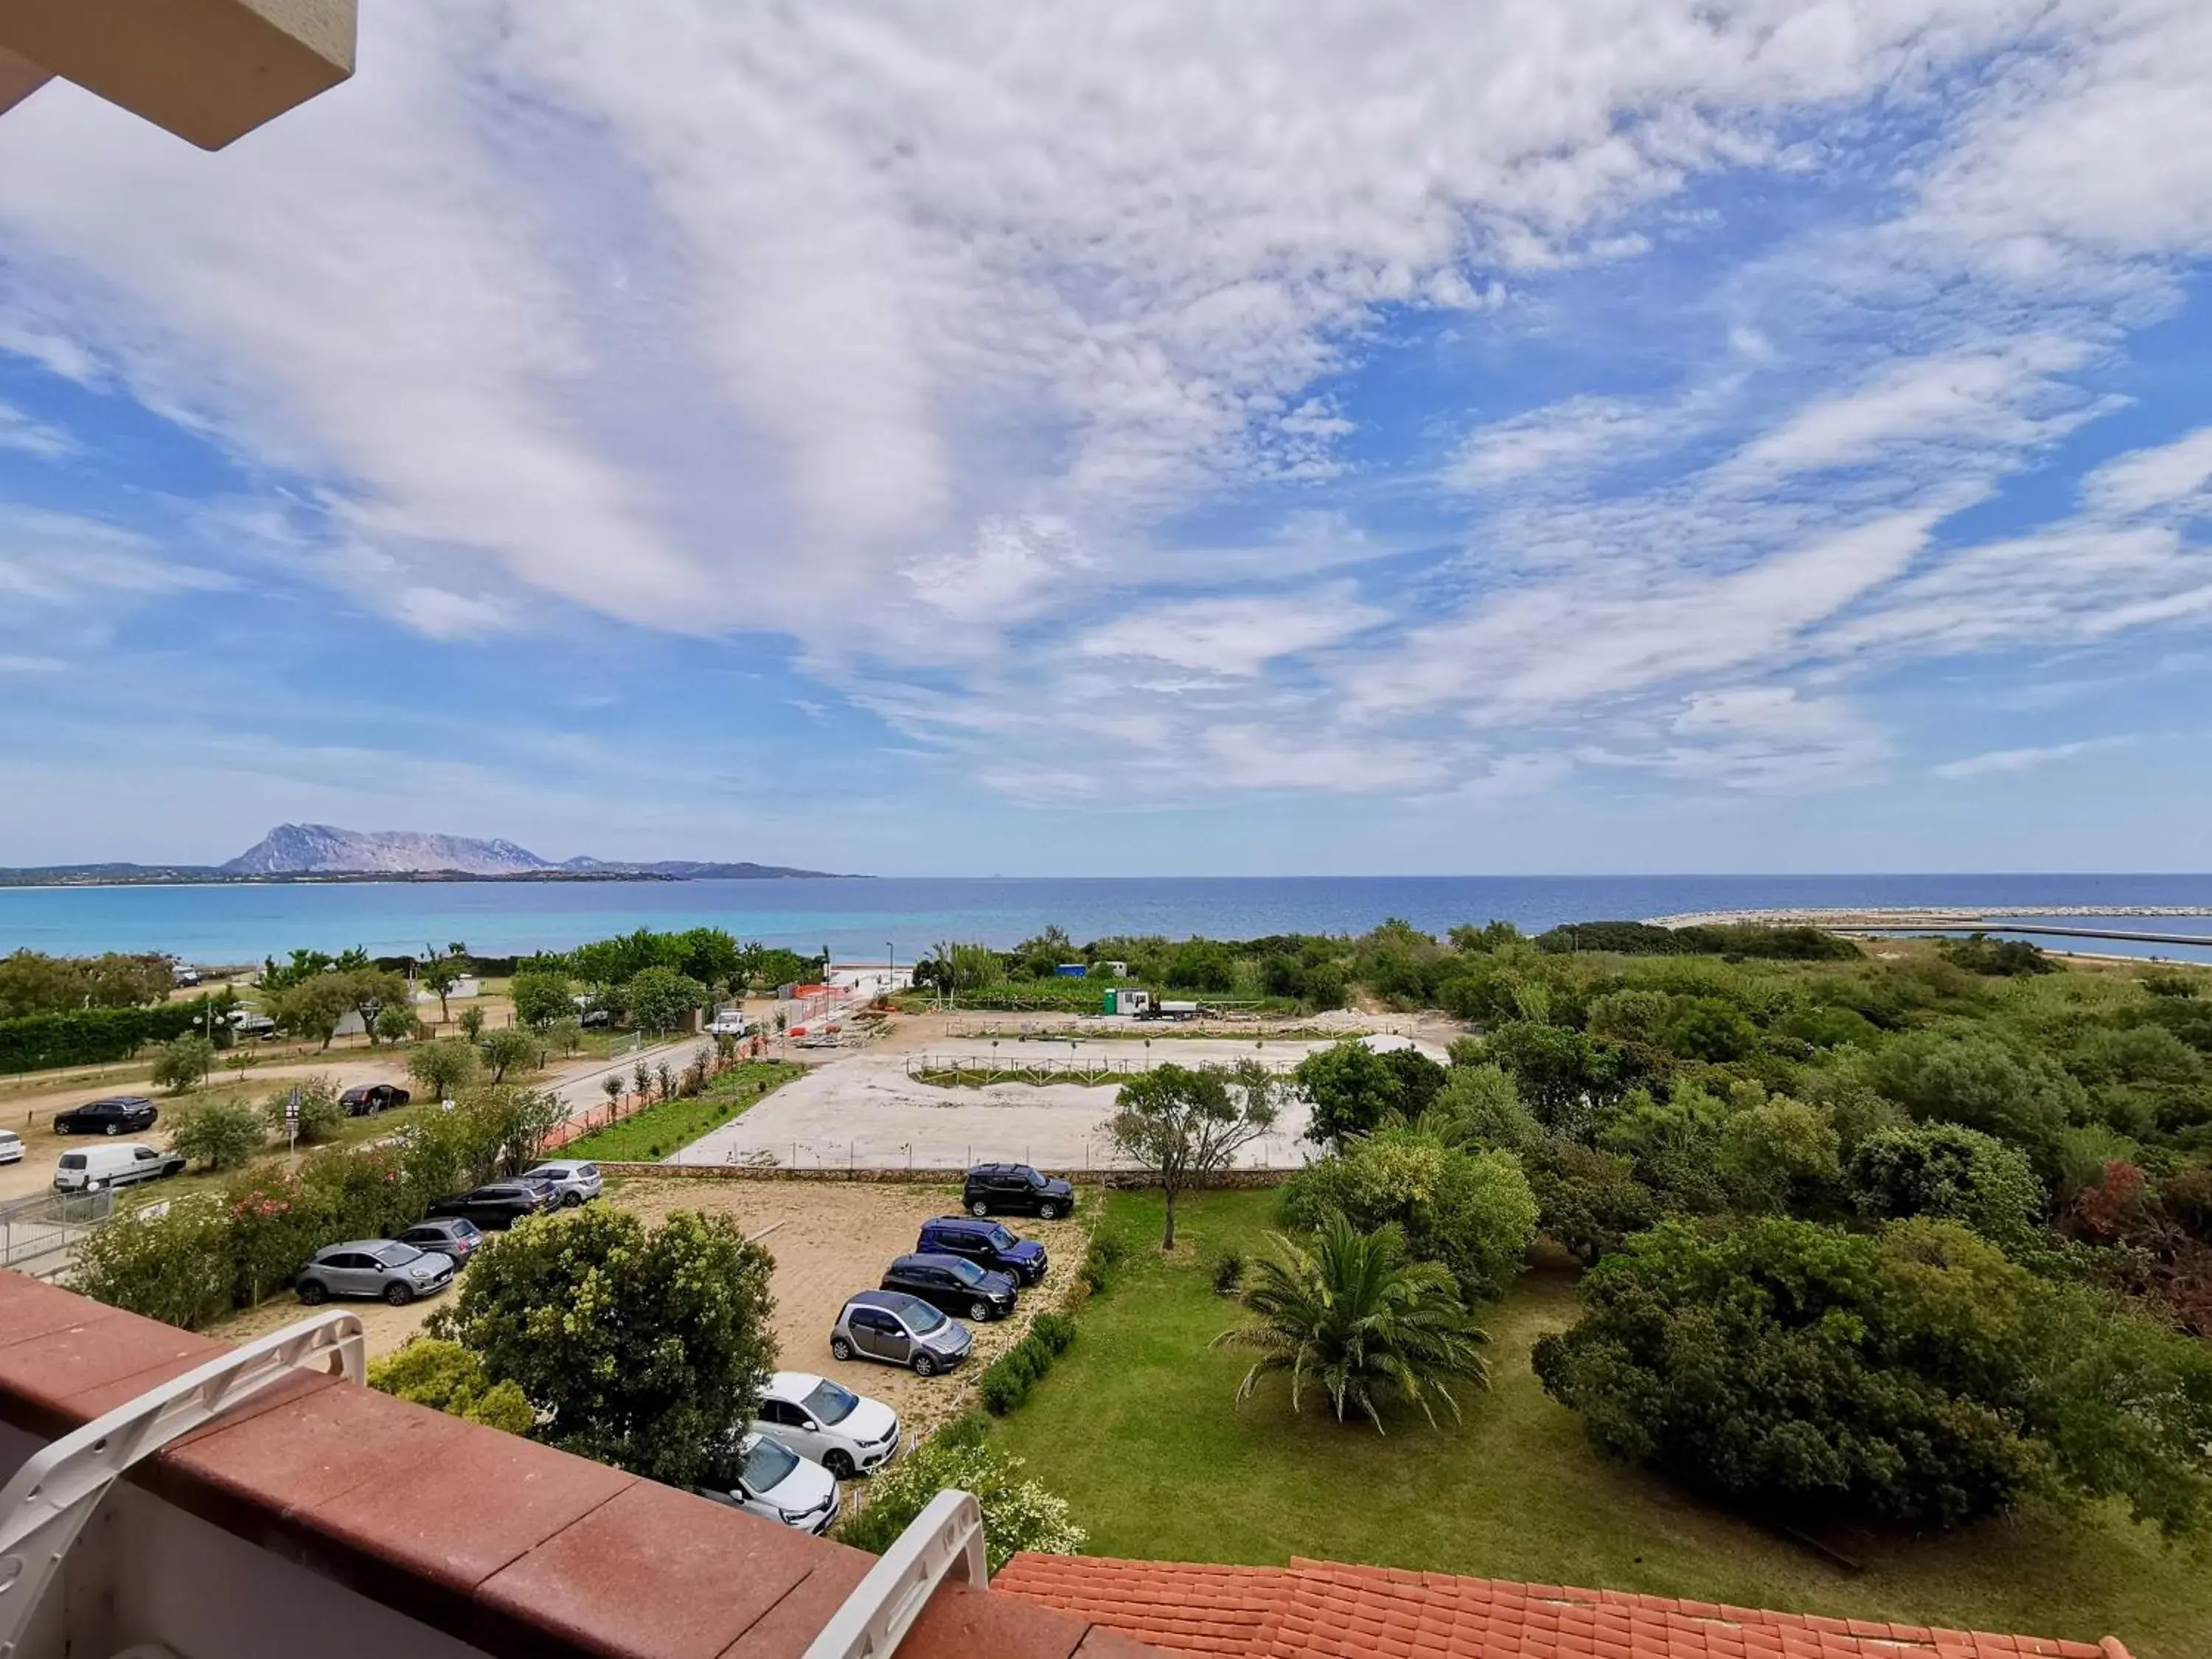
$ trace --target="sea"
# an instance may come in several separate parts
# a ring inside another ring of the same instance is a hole
[[[713,925],[743,938],[848,960],[909,960],[941,941],[980,942],[1003,949],[1056,924],[1079,942],[1116,934],[1243,939],[1285,933],[1357,933],[1394,916],[1438,934],[1455,924],[1504,920],[1533,933],[1565,922],[1783,907],[1991,907],[2046,922],[2203,937],[2203,946],[2046,938],[2045,946],[2097,953],[2212,961],[2212,916],[2129,918],[2081,914],[2081,907],[2212,907],[2212,874],[1869,875],[984,878],[823,878],[684,882],[281,884],[0,889],[0,954],[22,948],[68,956],[110,951],[169,952],[196,964],[244,964],[300,948],[397,955],[458,943],[488,957],[560,949],[642,927],[662,930]]]

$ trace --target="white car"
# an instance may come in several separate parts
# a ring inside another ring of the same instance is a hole
[[[555,1191],[557,1203],[563,1207],[575,1207],[599,1196],[604,1184],[600,1170],[592,1163],[561,1161],[542,1164],[526,1172],[521,1180],[550,1184]]]
[[[821,1465],[840,1480],[870,1473],[890,1461],[897,1449],[902,1429],[896,1413],[886,1404],[854,1393],[836,1382],[811,1373],[783,1371],[770,1376],[751,1431],[772,1437]]]
[[[742,1037],[750,1034],[753,1029],[753,1023],[740,1011],[725,1010],[718,1012],[704,1029],[707,1035],[727,1035]]]
[[[20,1162],[24,1155],[24,1146],[19,1134],[10,1130],[0,1129],[0,1164]]]
[[[841,1504],[838,1483],[823,1467],[804,1457],[775,1438],[759,1433],[745,1433],[725,1455],[711,1462],[697,1490],[702,1495],[769,1520],[820,1536],[827,1533],[838,1518]]]

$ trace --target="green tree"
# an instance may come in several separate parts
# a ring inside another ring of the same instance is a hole
[[[525,1436],[534,1427],[535,1414],[520,1389],[512,1381],[491,1382],[479,1357],[456,1342],[417,1336],[393,1352],[371,1362],[368,1374],[369,1387],[460,1419]]]
[[[529,1218],[477,1256],[455,1301],[429,1321],[430,1334],[457,1341],[478,1357],[489,1380],[515,1382],[534,1410],[537,1438],[675,1486],[694,1485],[711,1456],[750,1421],[777,1352],[772,1326],[771,1258],[728,1218],[676,1210],[651,1229],[634,1212],[598,1204],[562,1216]]]
[[[1455,1065],[1449,1070],[1444,1085],[1419,1121],[1432,1127],[1449,1143],[1516,1151],[1533,1144],[1543,1133],[1534,1115],[1522,1102],[1514,1079],[1499,1066],[1489,1064]]]
[[[1668,1050],[1680,1057],[1718,1062],[1732,1061],[1752,1053],[1759,1047],[1759,1032],[1741,1010],[1719,998],[1703,997],[1691,1000],[1668,1023],[1662,1039]]]
[[[405,982],[398,974],[363,965],[332,975],[343,989],[347,1007],[360,1018],[372,1047],[382,1034],[379,1027],[379,1018],[387,1007],[396,1005],[410,1010],[409,1030],[412,1030],[411,997]]]
[[[1119,1088],[1115,1113],[1103,1126],[1117,1150],[1146,1170],[1164,1191],[1166,1213],[1162,1249],[1174,1249],[1176,1199],[1188,1185],[1202,1184],[1233,1165],[1237,1152],[1272,1131],[1279,1115],[1281,1091],[1276,1078],[1256,1060],[1246,1060],[1234,1067],[1188,1068],[1168,1062],[1132,1078]]]
[[[408,1057],[408,1072],[429,1096],[448,1100],[476,1080],[483,1067],[480,1054],[475,1045],[463,1039],[444,1038],[417,1046]]]
[[[481,1039],[484,1029],[485,1020],[484,1010],[479,1006],[472,1005],[464,1009],[458,1022],[464,1037],[471,1042],[475,1043]]]
[[[870,1480],[867,1502],[838,1529],[840,1541],[878,1555],[889,1548],[941,1490],[957,1490],[975,1496],[982,1512],[988,1568],[995,1574],[1018,1552],[1068,1554],[1079,1553],[1087,1535],[1073,1523],[1068,1504],[1021,1474],[1024,1462],[983,1443],[948,1440],[943,1430]]]
[[[1586,1265],[1594,1263],[1620,1247],[1625,1238],[1650,1225],[1659,1214],[1659,1199],[1636,1176],[1631,1159],[1560,1136],[1546,1136],[1523,1152],[1526,1175],[1538,1206],[1538,1231]]]
[[[209,1170],[222,1170],[241,1164],[261,1150],[264,1139],[261,1116],[252,1107],[238,1102],[214,1100],[180,1109],[173,1119],[173,1149]]]
[[[511,982],[511,995],[516,1018],[542,1035],[560,1020],[574,1015],[575,1008],[572,982],[565,975],[556,972],[537,971],[516,974]]]
[[[468,1108],[479,1145],[489,1148],[496,1163],[503,1164],[507,1173],[519,1173],[539,1160],[551,1131],[566,1120],[570,1109],[561,1097],[549,1091],[495,1085],[477,1091],[469,1098]]]
[[[325,972],[295,981],[280,989],[269,1010],[279,1026],[294,1036],[315,1041],[326,1050],[340,1021],[351,1009],[350,991],[340,975]]]
[[[479,1046],[495,1085],[504,1082],[509,1072],[534,1069],[542,1052],[538,1040],[530,1031],[520,1027],[511,1026],[485,1033]]]
[[[1620,1092],[1618,1057],[1611,1046],[1595,1043],[1582,1032],[1558,1026],[1515,1020],[1497,1025],[1485,1036],[1482,1054],[1514,1077],[1520,1096],[1547,1128],[1573,1131],[1584,1124],[1592,1107],[1615,1099]]]
[[[449,997],[453,990],[467,974],[468,965],[465,958],[455,954],[441,953],[432,951],[416,973],[420,982],[437,996],[440,1003],[441,1026],[450,1021]]]
[[[1771,1217],[1723,1234],[1668,1222],[1634,1239],[1584,1278],[1580,1322],[1538,1342],[1534,1363],[1547,1392],[1580,1413],[1599,1449],[1627,1460],[1652,1462],[1738,1501],[1949,1526],[2006,1509],[2033,1485],[2092,1498],[2125,1496],[2138,1516],[2173,1532],[2201,1531],[2212,1509],[2204,1445],[2212,1443],[2212,1353],[2078,1288],[2039,1281],[1972,1232],[1948,1223],[1900,1221],[1874,1238]]]
[[[189,1032],[161,1046],[156,1056],[152,1071],[152,1082],[178,1094],[188,1093],[206,1079],[216,1058],[214,1044],[207,1037]]]
[[[1293,1175],[1284,1188],[1280,1210],[1285,1223],[1305,1229],[1322,1226],[1330,1215],[1341,1215],[1364,1233],[1395,1226],[1413,1258],[1440,1263],[1452,1273],[1462,1298],[1470,1303],[1501,1294],[1518,1270],[1536,1231],[1539,1208],[1516,1156],[1507,1151],[1472,1152],[1448,1146],[1425,1129],[1401,1126],[1380,1129]]]
[[[1937,1122],[1876,1130],[1852,1148],[1845,1189],[1860,1214],[1879,1219],[1918,1217],[1958,1221],[2000,1245],[2027,1237],[2045,1201],[2045,1194],[2025,1153],[1993,1137],[1955,1124]]]
[[[394,1002],[386,1004],[379,1010],[374,1024],[374,1035],[388,1042],[402,1042],[411,1039],[421,1027],[410,1004]]]
[[[1864,1062],[1867,1080],[1917,1120],[1959,1123],[2014,1143],[2041,1164],[2051,1156],[2059,1131],[2082,1114],[2087,1100],[2080,1084],[2046,1056],[2014,1046],[1981,1030],[1953,1028],[1906,1033],[1889,1041]]]
[[[1826,1110],[1783,1096],[1735,1112],[1728,1120],[1722,1132],[1717,1156],[1723,1175],[1736,1207],[1749,1211],[1779,1211],[1793,1207],[1838,1178],[1840,1140]]]
[[[653,967],[641,970],[626,983],[623,998],[633,1023],[649,1034],[662,1035],[678,1028],[694,1011],[703,1006],[707,995],[702,984],[670,968]]]
[[[1435,1100],[1446,1082],[1446,1070],[1411,1047],[1379,1053],[1358,1039],[1349,1039],[1308,1054],[1296,1067],[1295,1080],[1312,1103],[1312,1116],[1304,1138],[1323,1145],[1340,1145],[1348,1138],[1367,1133],[1393,1117],[1409,1119],[1419,1116]]]
[[[270,1132],[283,1137],[291,1127],[288,1109],[295,1092],[300,1104],[296,1128],[299,1142],[313,1145],[337,1139],[345,1119],[337,1086],[331,1078],[319,1074],[273,1090],[264,1100],[260,1109],[263,1122]]]
[[[1362,1417],[1383,1431],[1383,1407],[1395,1402],[1417,1406],[1434,1425],[1434,1401],[1441,1400],[1456,1421],[1460,1410],[1453,1384],[1487,1387],[1487,1365],[1478,1348],[1488,1337],[1469,1322],[1447,1271],[1437,1263],[1409,1261],[1396,1229],[1362,1234],[1340,1215],[1332,1215],[1309,1243],[1271,1234],[1269,1251],[1249,1263],[1242,1297],[1249,1322],[1217,1337],[1216,1346],[1246,1348],[1259,1355],[1238,1385],[1237,1399],[1248,1399],[1264,1376],[1288,1374],[1293,1412],[1300,1409],[1308,1387],[1321,1390],[1339,1423]]]

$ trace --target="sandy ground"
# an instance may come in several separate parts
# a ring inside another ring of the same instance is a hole
[[[906,1067],[923,1056],[979,1063],[1095,1063],[1140,1070],[1150,1061],[1198,1066],[1256,1058],[1285,1071],[1322,1042],[1194,1038],[1156,1040],[1149,1049],[1129,1041],[1000,1042],[948,1039],[922,1049],[887,1042],[845,1054],[789,1084],[668,1160],[683,1164],[771,1163],[787,1167],[963,1167],[979,1161],[1014,1160],[1062,1170],[1113,1167],[1116,1158],[1100,1127],[1113,1108],[1113,1087],[1069,1084],[998,1084],[980,1087],[939,1087],[911,1080]],[[1299,1140],[1310,1121],[1310,1108],[1297,1101],[1285,1108],[1276,1131],[1244,1148],[1237,1161],[1247,1168],[1295,1168],[1308,1161],[1312,1150]],[[1448,1056],[1433,1042],[1415,1044],[1441,1062]]]
[[[972,1328],[977,1340],[970,1362],[952,1375],[924,1380],[902,1369],[858,1360],[840,1364],[828,1352],[828,1332],[848,1296],[874,1286],[890,1258],[912,1249],[921,1222],[957,1210],[957,1196],[945,1189],[908,1186],[680,1180],[625,1182],[611,1200],[651,1218],[678,1207],[729,1214],[775,1256],[775,1329],[782,1368],[822,1373],[895,1407],[913,1436],[972,1404],[975,1379],[991,1360],[1018,1340],[1035,1312],[1059,1304],[1083,1252],[1089,1215],[1053,1224],[1014,1222],[1017,1231],[1045,1242],[1054,1260],[1046,1284],[1023,1293],[1019,1311],[1009,1321]],[[400,1309],[369,1300],[338,1304],[361,1315],[371,1358],[393,1352],[419,1331],[427,1317],[457,1295],[458,1285],[441,1296]],[[272,1331],[301,1317],[304,1310],[287,1294],[228,1321],[210,1334],[234,1342]]]

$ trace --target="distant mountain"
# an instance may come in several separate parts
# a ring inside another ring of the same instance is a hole
[[[507,876],[550,869],[550,862],[509,842],[401,831],[358,832],[322,824],[280,824],[245,853],[217,867],[220,873],[235,876],[450,872],[478,876]]]
[[[755,879],[827,876],[833,872],[754,863],[686,860],[624,862],[577,857],[556,864],[511,842],[403,831],[358,832],[326,824],[279,824],[245,853],[220,866],[94,864],[0,869],[0,886],[161,884],[269,881],[487,880],[556,881]]]

